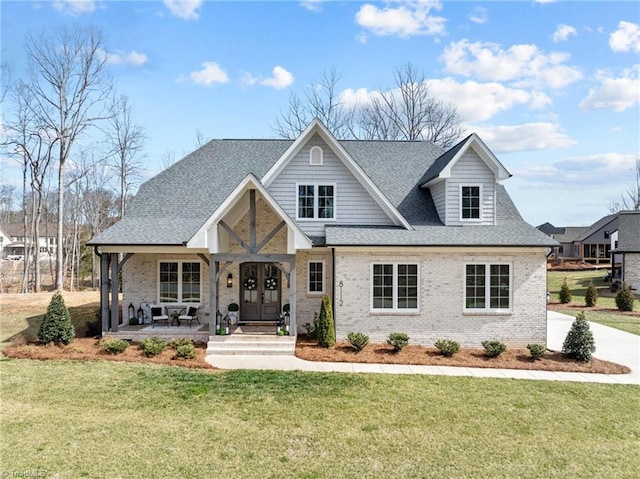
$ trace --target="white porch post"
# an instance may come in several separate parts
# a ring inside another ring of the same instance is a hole
[[[111,257],[110,261],[111,265],[111,331],[118,332],[119,328],[119,319],[120,315],[119,306],[119,268],[118,253],[111,253]]]
[[[209,260],[210,282],[209,300],[210,308],[210,312],[209,331],[210,335],[216,335],[218,303],[218,262],[214,260],[214,255],[210,255]]]

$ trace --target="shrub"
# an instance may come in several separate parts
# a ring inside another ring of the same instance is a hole
[[[138,319],[136,317],[132,317],[130,318],[129,319],[129,325],[138,325],[139,323]]]
[[[113,355],[122,353],[127,349],[129,345],[128,341],[122,339],[111,337],[106,337],[100,341],[100,346],[108,352]]]
[[[435,346],[440,352],[444,356],[448,357],[452,356],[459,351],[461,345],[457,342],[452,340],[440,340],[440,339],[435,342]]]
[[[190,338],[173,338],[170,343],[171,347],[177,350],[179,348],[177,347],[188,345],[193,345],[193,340]]]
[[[567,282],[567,278],[565,277],[562,284],[559,294],[559,297],[560,303],[565,304],[571,302],[572,298],[572,294]]]
[[[350,332],[347,336],[348,341],[354,349],[359,352],[369,343],[369,336],[363,333]]]
[[[534,343],[532,344],[527,345],[527,348],[530,352],[532,359],[537,360],[538,360],[545,356],[547,352],[546,346],[541,344]]]
[[[401,333],[395,332],[397,333],[392,333],[388,336],[387,343],[394,347],[394,351],[398,352],[408,345],[410,337],[405,333]]]
[[[167,347],[168,343],[164,340],[157,337],[151,337],[140,341],[140,345],[143,350],[144,354],[148,357],[152,357],[157,355],[161,353]]]
[[[318,317],[317,336],[318,345],[328,348],[334,346],[335,342],[335,333],[332,309],[331,300],[329,296],[325,295],[322,299],[321,309]]]
[[[592,307],[596,305],[598,297],[598,294],[597,289],[593,282],[591,282],[587,288],[585,295],[585,305],[588,307]]]
[[[507,348],[505,344],[497,340],[491,340],[487,341],[482,341],[482,345],[485,351],[485,354],[489,357],[496,357],[500,355],[505,352]]]
[[[595,349],[595,341],[583,311],[577,315],[564,341],[562,348],[562,354],[567,357],[586,362],[590,360]]]
[[[313,339],[317,339],[318,323],[318,316],[319,318],[318,312],[314,313],[314,318],[312,322],[303,324],[303,328],[305,329],[306,333],[309,337]]]
[[[635,298],[628,283],[624,282],[621,288],[617,293],[615,299],[617,307],[621,311],[632,311]]]
[[[51,300],[38,332],[38,338],[44,345],[52,342],[56,343],[69,344],[75,337],[75,329],[71,321],[70,314],[65,304],[61,294],[58,292],[54,294]]]
[[[196,356],[196,349],[193,343],[187,344],[182,344],[176,347],[176,352],[175,357],[183,359],[194,359]]]

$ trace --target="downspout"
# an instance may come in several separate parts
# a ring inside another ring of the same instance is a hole
[[[333,316],[334,333],[334,337],[337,337],[336,328],[337,330],[336,322],[337,324],[336,311],[336,300],[335,302],[336,294],[336,284],[335,279],[336,281],[335,256],[335,248],[333,247],[331,248],[332,256],[332,300]]]

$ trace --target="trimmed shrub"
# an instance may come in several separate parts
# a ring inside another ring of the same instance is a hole
[[[595,341],[588,322],[583,311],[577,315],[564,341],[562,348],[562,354],[567,357],[586,362],[590,360],[594,351],[595,353]]]
[[[363,333],[350,332],[347,336],[348,341],[354,349],[359,352],[369,343],[369,336]]]
[[[196,349],[193,343],[188,344],[182,344],[176,347],[176,352],[175,357],[182,359],[194,359],[196,356]]]
[[[160,338],[156,337],[151,337],[140,341],[140,345],[146,357],[152,357],[157,355],[161,353],[167,347],[168,343],[164,340]]]
[[[64,300],[60,292],[56,292],[51,300],[38,332],[38,338],[43,344],[47,344],[51,342],[58,344],[69,344],[75,337],[75,329],[71,321],[70,314],[64,302]]]
[[[305,329],[306,333],[309,337],[313,339],[317,339],[318,324],[318,320],[319,316],[317,312],[315,312],[313,321],[311,323],[307,323],[303,324],[303,328]]]
[[[170,343],[171,347],[177,350],[179,348],[177,347],[188,345],[193,345],[193,340],[190,338],[173,338]]]
[[[538,360],[545,356],[547,352],[547,350],[546,346],[541,344],[534,343],[532,344],[527,345],[527,349],[531,352],[530,353],[533,360]]]
[[[589,286],[587,288],[585,295],[585,305],[588,307],[593,307],[597,304],[598,294],[597,289],[593,282],[590,282]]]
[[[629,284],[624,282],[621,288],[617,293],[615,299],[617,307],[621,311],[633,311],[633,307],[635,298]]]
[[[570,303],[572,299],[572,294],[567,282],[567,278],[565,277],[562,284],[559,294],[559,297],[560,303],[565,304]]]
[[[138,319],[135,317],[130,317],[128,323],[129,321],[129,325],[138,325],[139,323]]]
[[[439,350],[442,355],[446,357],[450,357],[459,351],[461,345],[457,342],[452,340],[440,340],[440,339],[435,342],[435,347]]]
[[[322,299],[321,309],[318,317],[317,336],[318,345],[328,348],[334,346],[335,342],[335,333],[333,317],[331,300],[329,296],[325,295]]]
[[[392,333],[388,336],[387,343],[393,346],[395,352],[398,352],[408,345],[410,337],[405,333],[399,333],[395,332],[397,333]]]
[[[491,357],[496,357],[500,355],[505,352],[507,348],[505,344],[497,340],[489,340],[484,342],[483,340],[482,345],[485,351],[486,356]]]
[[[117,338],[111,337],[106,337],[100,341],[100,346],[108,352],[114,355],[123,353],[129,346],[129,342],[125,340]]]

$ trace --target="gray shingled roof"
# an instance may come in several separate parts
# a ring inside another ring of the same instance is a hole
[[[615,251],[630,253],[640,253],[640,211],[624,211],[619,213],[618,234],[618,247]]]
[[[91,240],[90,245],[180,245],[187,242],[250,172],[260,179],[285,152],[291,144],[292,140],[213,140],[200,148],[142,185],[134,199],[130,202],[127,213],[121,221]],[[498,226],[444,227],[439,218],[429,191],[419,187],[421,179],[437,159],[443,155],[443,150],[430,142],[382,141],[364,141],[348,140],[339,142],[388,199],[416,230],[382,229],[373,228],[365,237],[370,242],[374,238],[382,244],[399,240],[401,244],[483,244],[556,246],[556,242],[523,221],[503,187],[498,187]],[[345,226],[333,226],[327,229],[327,244],[360,244],[359,235],[368,229]],[[313,244],[320,244],[324,241],[316,239]]]
[[[617,217],[616,213],[609,215],[602,218],[589,227],[584,230],[575,240],[578,241],[584,241],[599,230],[612,221]]]
[[[418,184],[423,185],[438,176],[447,166],[455,156],[466,144],[469,139],[472,135],[470,135],[455,145],[449,150],[445,152],[437,158],[424,174],[424,176],[419,180]]]

